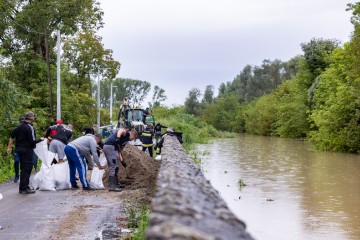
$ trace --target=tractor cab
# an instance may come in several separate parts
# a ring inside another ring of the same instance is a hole
[[[138,132],[137,138],[140,138],[143,131],[146,127],[147,123],[154,126],[155,122],[154,121],[154,117],[151,115],[144,115],[144,111],[146,112],[147,111],[142,109],[138,107],[131,107],[127,98],[124,98],[123,102],[120,107],[118,117],[118,121],[117,128],[121,128],[128,127],[134,129]]]

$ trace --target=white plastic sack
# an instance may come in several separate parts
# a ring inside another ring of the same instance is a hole
[[[91,177],[90,184],[91,187],[97,189],[104,189],[104,185],[102,181],[103,176],[105,172],[105,170],[101,170],[96,166],[95,165],[92,171]]]
[[[161,155],[157,155],[155,159],[156,160],[161,160]]]
[[[102,166],[106,166],[107,165],[107,161],[105,156],[104,153],[101,153],[99,159],[100,165]]]
[[[0,201],[3,197],[2,194],[0,194]]]
[[[70,177],[68,161],[65,161],[65,162],[57,164],[52,165],[53,170],[54,172],[55,188],[58,190],[69,189],[71,188]]]
[[[55,191],[55,177],[53,168],[51,166],[50,168],[46,166],[44,162],[43,162],[41,166],[40,170],[34,177],[31,181],[31,186],[35,189],[43,190],[46,191],[46,190],[51,191]]]
[[[40,171],[37,173],[36,174],[31,181],[31,183],[30,184],[33,189],[39,189],[40,185],[40,181],[42,176],[42,172],[40,168]],[[42,164],[44,164],[43,162]]]
[[[91,176],[90,185],[92,188],[99,189],[104,189],[104,185],[102,181],[105,170],[100,170],[98,167],[94,166]],[[107,165],[107,161],[105,155],[102,153],[101,152],[99,159],[99,160],[101,166],[105,166]]]
[[[41,161],[48,167],[50,167],[52,162],[55,157],[56,154],[49,151],[48,150],[47,139],[43,140],[43,141],[36,144],[36,149],[35,147],[34,151]]]
[[[51,168],[44,167],[41,171],[43,171],[43,174],[41,180],[40,178],[40,183],[39,190],[44,191],[54,191],[56,190],[55,185],[55,178],[53,168],[49,167]]]

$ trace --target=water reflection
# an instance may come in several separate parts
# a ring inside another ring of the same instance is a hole
[[[310,146],[307,142],[276,138],[242,135],[238,138],[216,140],[212,143],[207,145],[199,145],[197,149],[210,153],[202,158],[202,166],[207,177],[239,218],[245,221],[249,232],[258,239],[360,239],[360,156],[353,154],[348,154],[310,151]],[[248,185],[240,190],[237,184],[240,178]]]

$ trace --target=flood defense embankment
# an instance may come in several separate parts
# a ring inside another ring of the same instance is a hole
[[[162,161],[157,182],[157,191],[155,196],[152,200],[152,211],[150,215],[150,225],[146,235],[146,239],[253,239],[250,234],[246,232],[246,225],[234,215],[229,209],[224,201],[206,178],[199,167],[189,157],[175,136],[166,136],[162,150]]]

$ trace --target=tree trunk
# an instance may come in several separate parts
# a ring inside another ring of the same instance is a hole
[[[49,90],[49,102],[51,118],[54,119],[53,106],[52,88],[52,82],[50,68],[50,61],[49,44],[49,37],[48,30],[49,29],[45,28],[45,42],[46,56],[47,74]]]

